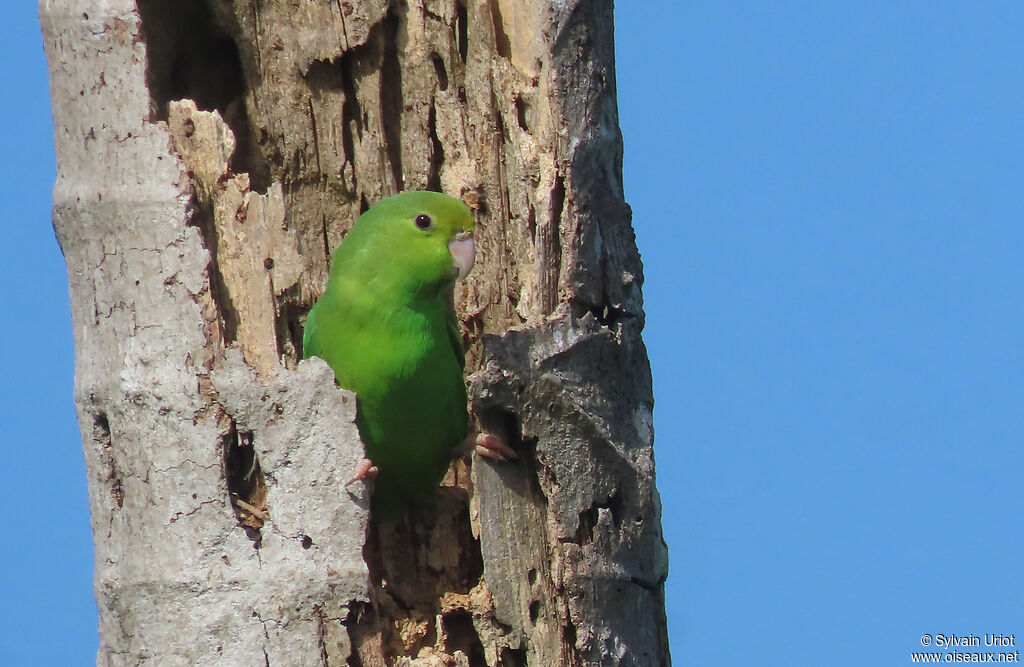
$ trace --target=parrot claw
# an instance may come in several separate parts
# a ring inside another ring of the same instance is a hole
[[[379,471],[378,469],[369,458],[363,458],[358,465],[354,476],[343,485],[347,487],[357,481],[367,478],[372,478],[376,477]]]
[[[479,456],[490,459],[503,462],[510,460],[515,460],[519,458],[518,454],[499,437],[495,435],[487,433],[478,433],[473,440],[475,453]]]

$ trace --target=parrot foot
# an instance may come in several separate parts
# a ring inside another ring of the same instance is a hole
[[[475,453],[479,456],[502,462],[518,459],[518,454],[499,437],[495,435],[487,433],[479,433],[470,438],[474,448]]]
[[[343,485],[347,487],[357,481],[367,478],[372,478],[376,477],[379,471],[378,469],[369,458],[363,458],[358,465],[354,476]]]

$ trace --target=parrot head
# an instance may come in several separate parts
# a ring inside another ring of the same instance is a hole
[[[360,238],[359,244],[371,248],[374,262],[385,262],[388,266],[377,266],[375,273],[388,275],[392,279],[401,280],[402,286],[412,291],[435,288],[446,289],[469,273],[475,261],[475,246],[473,235],[475,224],[472,212],[463,202],[444,194],[430,191],[408,191],[383,199],[361,216],[345,241],[346,245]]]

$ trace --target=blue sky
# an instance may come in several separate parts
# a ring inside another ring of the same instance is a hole
[[[655,377],[658,476],[672,565],[667,591],[670,636],[676,665],[907,665],[923,634],[1024,634],[1024,342],[1022,197],[1024,193],[1024,6],[1015,1],[662,2],[616,9],[620,112],[625,142],[625,183],[646,271],[647,341]],[[0,321],[7,381],[0,388],[5,434],[0,452],[0,505],[6,510],[0,548],[0,664],[92,664],[97,644],[91,584],[92,557],[83,459],[72,401],[73,354],[64,265],[48,219],[55,170],[45,67],[33,2],[16,2],[0,24],[3,80],[1,185],[7,241],[0,249],[8,315]]]

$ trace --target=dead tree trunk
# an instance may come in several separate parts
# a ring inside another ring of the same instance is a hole
[[[68,264],[77,352],[76,398],[90,480],[102,664],[217,665],[498,665],[669,664],[663,598],[667,561],[654,482],[651,380],[642,339],[641,268],[621,185],[621,145],[615,100],[611,2],[604,0],[41,0],[40,11],[50,68],[59,167],[53,222]],[[477,211],[480,263],[456,298],[469,354],[471,404],[483,427],[502,433],[523,455],[517,464],[458,463],[431,506],[391,522],[368,522],[365,489],[346,491],[341,484],[361,455],[351,395],[333,386],[331,370],[319,360],[299,363],[304,315],[325,286],[328,258],[361,211],[390,193],[435,188],[463,198]]]

